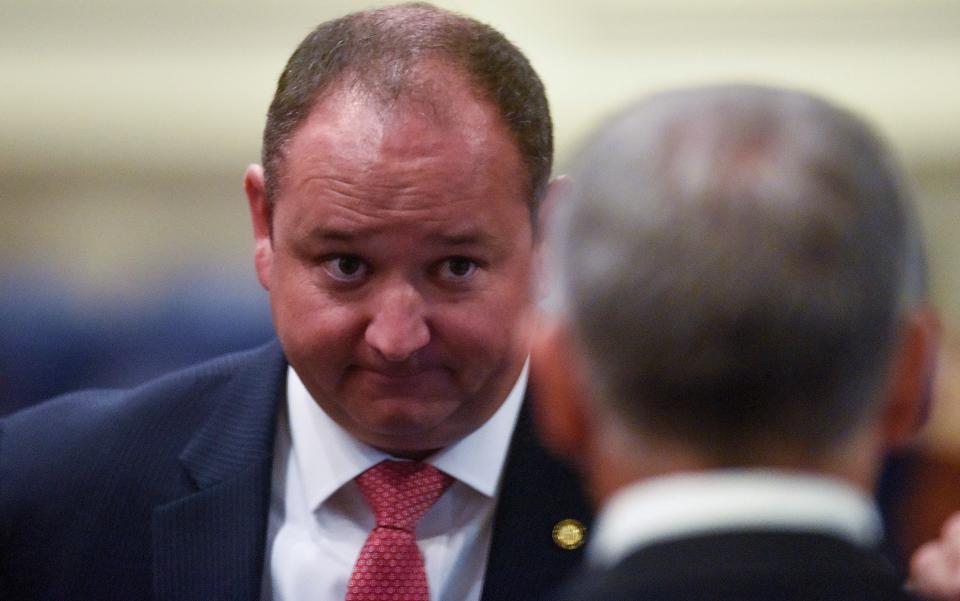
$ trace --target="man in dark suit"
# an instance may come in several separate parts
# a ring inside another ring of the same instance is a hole
[[[556,269],[555,319],[538,335],[532,355],[534,388],[550,402],[539,412],[547,441],[580,463],[593,497],[601,507],[588,550],[589,571],[574,579],[557,598],[567,600],[900,599],[902,584],[877,551],[882,528],[869,494],[884,450],[908,441],[922,421],[938,323],[923,303],[923,253],[910,202],[882,145],[859,119],[819,99],[797,92],[750,86],[718,86],[661,94],[632,106],[601,128],[582,152],[547,238]]]
[[[264,131],[263,166],[251,166],[244,177],[255,238],[255,271],[268,292],[279,342],[180,371],[132,390],[84,392],[49,402],[0,422],[0,599],[379,599],[392,593],[376,579],[386,572],[419,600],[467,601],[535,598],[577,563],[589,509],[571,472],[547,457],[529,428],[525,397],[529,328],[536,293],[531,283],[538,259],[538,208],[549,190],[553,134],[542,83],[518,49],[487,25],[425,5],[406,5],[350,15],[318,26],[296,49],[280,78]],[[411,515],[410,505],[378,505],[422,498],[424,481],[439,483],[419,522],[394,524],[391,515]],[[399,551],[381,542],[400,539]]]

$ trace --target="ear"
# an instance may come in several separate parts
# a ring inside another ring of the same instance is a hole
[[[548,230],[552,216],[558,204],[562,203],[570,184],[570,178],[565,175],[560,175],[550,181],[543,199],[541,200],[536,218],[536,229],[534,241],[534,284],[535,298],[542,301],[551,289],[547,280],[550,275],[548,264],[549,258],[545,256],[544,237],[548,234]]]
[[[252,164],[246,169],[244,180],[244,187],[247,197],[253,229],[255,245],[255,267],[258,279],[265,290],[270,290],[270,277],[273,257],[272,234],[272,226],[273,208],[267,198],[263,169],[260,165]]]
[[[885,441],[888,448],[893,449],[907,445],[913,440],[928,418],[940,342],[941,324],[935,312],[928,306],[911,311],[904,319],[899,344],[891,365],[888,401],[882,417]]]
[[[543,236],[546,232],[556,206],[567,193],[571,182],[569,176],[565,175],[559,175],[551,180],[548,184],[547,189],[540,203],[537,218],[537,225],[539,234],[538,239],[542,240]]]
[[[564,326],[548,317],[543,317],[533,337],[530,380],[534,395],[534,414],[543,440],[554,453],[582,466],[586,463],[584,454],[590,447],[590,437],[592,418],[587,406],[585,369],[576,354],[570,334]]]

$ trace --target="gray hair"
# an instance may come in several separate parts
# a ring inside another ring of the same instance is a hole
[[[729,465],[749,463],[758,444],[816,453],[827,451],[873,412],[888,366],[902,308],[924,294],[923,248],[910,203],[896,169],[878,138],[854,115],[804,93],[754,86],[726,85],[662,93],[634,105],[604,125],[585,146],[574,165],[570,193],[559,205],[551,238],[557,265],[561,307],[569,317],[603,401],[643,433],[679,440]]]

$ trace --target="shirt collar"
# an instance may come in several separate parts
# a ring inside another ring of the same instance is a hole
[[[292,447],[309,508],[315,510],[340,488],[371,467],[391,456],[357,440],[328,416],[313,399],[291,365],[287,375],[287,398]],[[464,438],[430,456],[425,461],[489,498],[495,497],[511,439],[517,420],[525,392],[528,374],[528,361],[508,396],[491,418]]]
[[[754,528],[821,532],[839,537],[860,546],[871,546],[878,543],[883,531],[879,515],[871,499],[859,490],[839,480],[818,476],[768,470],[726,470],[713,472],[670,475],[640,482],[624,489],[614,495],[599,515],[589,554],[590,562],[600,565],[611,565],[635,549],[655,542],[699,533]]]

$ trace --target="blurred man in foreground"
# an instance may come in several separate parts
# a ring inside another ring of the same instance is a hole
[[[882,145],[857,117],[803,93],[748,86],[720,86],[661,94],[632,106],[600,129],[574,164],[571,190],[547,234],[556,268],[558,311],[535,343],[533,376],[545,435],[555,448],[579,462],[593,497],[602,508],[588,551],[590,575],[574,580],[558,599],[580,600],[659,599],[901,599],[901,583],[876,550],[883,534],[870,494],[884,451],[908,441],[922,423],[938,322],[924,304],[922,245],[910,202]]]
[[[581,533],[589,509],[572,472],[548,457],[531,431],[525,407],[526,364],[539,238],[536,226],[540,203],[548,193],[553,148],[550,116],[541,82],[521,52],[493,28],[420,3],[357,13],[320,25],[296,49],[280,78],[264,129],[263,165],[249,167],[244,182],[253,224],[257,276],[268,292],[279,342],[170,375],[131,391],[87,392],[55,400],[0,422],[0,596],[4,599],[214,599],[334,600],[486,601],[536,598],[579,561]],[[562,546],[550,537],[559,521],[568,526]]]

